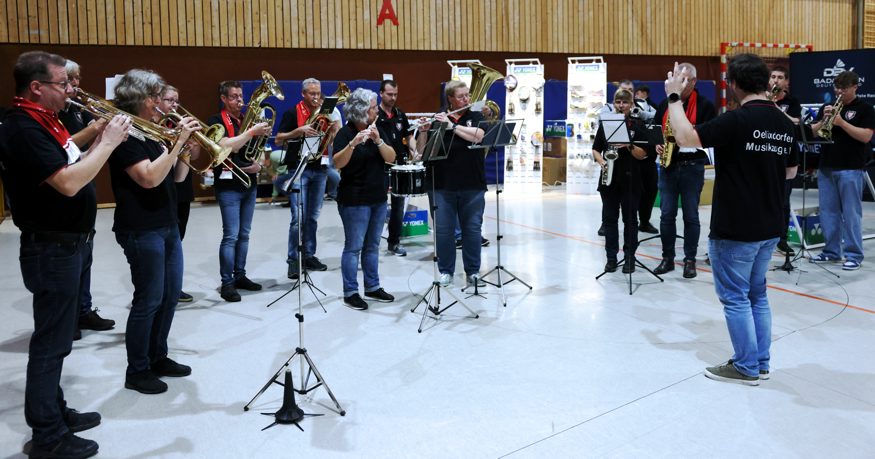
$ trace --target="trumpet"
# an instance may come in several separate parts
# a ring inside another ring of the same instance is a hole
[[[833,107],[833,110],[829,117],[824,117],[821,126],[817,131],[817,136],[827,140],[832,140],[832,130],[835,118],[839,115],[843,107],[841,97],[838,97]]]
[[[609,147],[603,154],[603,158],[605,159],[605,166],[602,170],[601,179],[600,183],[604,186],[610,186],[612,182],[613,175],[614,163],[619,157],[618,151],[613,147]]]
[[[768,100],[773,102],[777,100],[778,96],[782,91],[781,87],[777,84],[775,84],[770,90],[767,94],[767,98]]]

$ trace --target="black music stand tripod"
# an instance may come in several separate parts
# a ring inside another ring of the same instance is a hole
[[[434,225],[434,231],[432,231],[433,253],[433,281],[428,288],[410,311],[414,313],[420,305],[424,304],[423,310],[418,332],[421,333],[426,318],[439,320],[442,313],[454,305],[459,304],[469,312],[472,318],[479,318],[479,314],[476,313],[455,294],[453,293],[451,288],[442,286],[440,282],[440,276],[438,265],[436,236],[437,230],[437,208],[436,201],[433,197],[430,201],[431,205],[431,213]],[[432,196],[434,197],[434,162],[448,158],[448,153],[443,146],[443,139],[446,126],[441,122],[438,127],[428,130],[428,141],[423,151],[423,163],[426,167],[431,169]],[[456,300],[445,307],[441,307],[441,291]]]
[[[295,315],[298,323],[299,339],[299,345],[295,351],[244,407],[244,411],[248,411],[253,402],[259,397],[274,383],[284,387],[284,404],[275,414],[275,424],[295,424],[300,428],[299,422],[306,414],[297,407],[294,402],[294,392],[304,395],[324,385],[327,393],[335,405],[338,413],[342,416],[346,414],[309,355],[304,343],[304,333],[303,324],[304,320],[301,288],[298,288],[298,311]],[[300,357],[300,389],[295,389],[292,383],[290,364],[296,357]],[[306,165],[308,155],[302,155],[301,160],[290,182],[298,181]],[[299,257],[301,254],[301,222],[299,217],[298,241]],[[302,271],[302,260],[299,259],[299,283],[306,271]],[[285,370],[286,374],[284,383],[279,381],[280,374]],[[310,379],[311,375],[315,376],[316,382],[310,386]],[[302,212],[302,205],[299,199],[299,211]],[[318,146],[318,137],[314,137],[316,141]]]
[[[601,126],[602,132],[606,133],[606,146],[621,146],[630,145],[636,143],[648,143],[648,141],[633,141],[632,136],[627,126],[625,116],[620,115],[610,116],[603,115],[599,122]],[[627,258],[633,255],[634,259],[634,265],[643,269],[656,278],[661,282],[665,281],[642,263],[634,255],[634,251],[631,255],[628,247],[624,246],[624,257],[618,261],[618,267],[624,265]],[[637,231],[637,207],[634,209],[628,209],[621,205],[623,214],[631,214],[631,216],[622,220],[636,222],[636,233]],[[628,274],[628,285],[629,295],[633,294],[632,279],[634,270]],[[609,272],[604,271],[595,278],[597,280]],[[630,189],[627,193],[632,193]]]
[[[507,301],[504,286],[516,280],[530,289],[534,288],[502,265],[501,252],[501,242],[504,237],[501,233],[500,196],[503,191],[503,184],[496,180],[496,219],[497,265],[483,275],[484,282],[498,288],[503,307],[506,307]],[[516,121],[508,122],[500,120],[498,121],[482,121],[479,126],[485,133],[483,139],[479,145],[471,145],[470,149],[484,149],[487,154],[490,150],[495,153],[495,163],[496,171],[501,171],[496,148],[512,145],[517,141],[512,137],[516,126]],[[492,282],[484,278],[495,273],[496,281]],[[508,276],[506,281],[502,281],[502,272]],[[475,284],[474,294],[478,294],[476,283]]]

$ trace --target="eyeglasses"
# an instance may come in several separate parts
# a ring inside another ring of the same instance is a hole
[[[171,104],[178,104],[179,102],[179,100],[178,99],[168,98],[163,98],[162,101]]]
[[[463,94],[455,95],[454,98],[458,100],[470,99],[470,94],[468,93]]]
[[[40,83],[45,84],[57,85],[63,89],[66,89],[66,87],[72,85],[71,81],[67,80],[63,81],[64,82],[45,81],[39,80]]]

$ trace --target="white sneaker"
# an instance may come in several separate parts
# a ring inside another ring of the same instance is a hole
[[[484,288],[488,285],[480,278],[479,274],[473,274],[466,277],[466,289],[475,287],[480,288]]]
[[[452,285],[453,281],[453,275],[449,273],[441,273],[440,276],[440,283],[441,287],[448,287]]]

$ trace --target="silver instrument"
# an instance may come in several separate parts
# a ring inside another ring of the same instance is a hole
[[[609,147],[602,155],[605,161],[605,165],[602,170],[601,179],[601,185],[606,186],[610,186],[612,181],[614,168],[614,163],[619,157],[618,151],[613,147]]]

